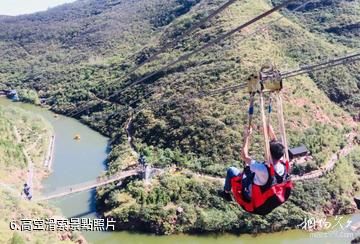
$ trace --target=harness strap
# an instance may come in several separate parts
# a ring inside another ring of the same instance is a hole
[[[263,186],[262,187],[263,190],[266,190],[274,184],[274,179],[276,179],[275,184],[281,183],[285,181],[287,178],[288,173],[289,175],[289,165],[288,161],[285,162],[281,161],[277,163],[279,163],[283,164],[285,168],[285,170],[284,175],[278,175],[275,171],[273,164],[270,164],[270,166],[266,166],[269,176],[268,182]]]
[[[252,120],[254,112],[254,107],[255,93],[251,93],[250,98],[250,103],[248,112],[249,116],[248,126],[249,130],[252,125]]]
[[[265,161],[267,165],[271,165],[270,149],[268,132],[267,128],[266,115],[265,117],[264,101],[263,92],[260,92],[260,105],[261,113],[263,128],[264,137],[265,153]]]
[[[285,165],[287,174],[291,173],[290,172],[290,167],[289,162],[290,161],[286,160]]]
[[[270,177],[274,177],[275,175],[275,170],[273,164],[270,164],[269,171]]]
[[[255,93],[250,93],[250,101],[248,113],[248,127],[249,131],[252,125],[253,116],[254,112],[254,107]],[[244,145],[246,142],[244,138],[244,140]]]
[[[269,125],[271,120],[272,106],[272,98],[271,93],[270,93],[268,108],[268,115],[267,122]]]
[[[278,107],[277,112],[279,125],[280,129],[281,141],[285,148],[285,159],[288,163],[289,159],[288,146],[287,141],[285,128],[283,112],[283,108],[282,99],[279,91],[276,93],[277,107]]]

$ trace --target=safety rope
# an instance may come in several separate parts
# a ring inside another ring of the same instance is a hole
[[[189,35],[195,30],[199,28],[207,22],[208,22],[213,18],[222,12],[226,9],[231,5],[237,1],[238,0],[229,0],[223,4],[207,16],[192,26],[180,35],[176,37],[173,41],[167,43],[157,51],[150,57],[142,63],[136,66],[128,71],[122,76],[111,82],[113,83],[117,81],[120,81],[134,73],[146,64],[147,64],[155,60],[163,53],[169,49],[172,48],[183,39],[187,36]],[[125,84],[125,86],[129,85],[130,84]]]
[[[249,114],[248,121],[248,129],[250,129],[252,125],[252,121],[254,112],[254,107],[255,93],[251,93],[253,94],[250,94],[250,103],[248,113]]]
[[[281,94],[280,92],[276,92],[277,109],[278,121],[280,129],[281,141],[285,148],[285,160],[289,162],[288,146],[287,141],[285,127],[283,112],[283,104]]]
[[[272,159],[271,161],[270,151],[269,138],[267,124],[266,118],[265,111],[264,99],[263,92],[260,92],[260,107],[261,115],[263,130],[264,137],[265,155],[265,161],[268,166],[270,166]]]
[[[271,124],[271,120],[272,106],[272,95],[270,92],[269,97],[269,103],[267,109],[267,124],[269,125]]]

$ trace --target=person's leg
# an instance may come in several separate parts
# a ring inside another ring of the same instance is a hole
[[[236,176],[240,174],[240,170],[235,167],[231,167],[229,168],[228,168],[226,177],[225,182],[224,189],[226,192],[230,192],[231,190],[231,179]]]

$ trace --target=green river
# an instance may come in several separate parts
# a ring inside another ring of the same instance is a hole
[[[52,173],[48,178],[43,181],[44,193],[48,193],[53,191],[57,188],[80,183],[95,179],[99,175],[106,170],[105,162],[107,155],[108,142],[107,138],[86,126],[75,120],[61,115],[55,117],[55,114],[47,110],[33,105],[18,103],[13,103],[4,98],[0,98],[0,105],[20,107],[24,109],[41,115],[51,123],[54,129],[56,136],[54,158],[52,165]],[[239,236],[227,234],[217,235],[200,235],[202,236],[191,235],[157,236],[137,233],[132,233],[124,231],[120,232],[84,232],[83,234],[88,242],[105,244],[109,243],[132,244],[164,244],[162,243],[181,244],[226,243],[232,244],[253,243],[267,243],[271,244],[286,243],[314,243],[318,244],[323,243],[349,243],[356,235],[350,230],[345,230],[338,234],[333,232],[325,233],[328,236],[313,237],[309,232],[300,230],[291,230],[282,232],[267,234],[260,234],[256,236],[248,235],[243,235]],[[69,217],[79,217],[92,218],[96,217],[95,208],[95,191],[88,191],[50,201],[50,203],[60,208],[64,216]],[[345,219],[351,219],[353,223],[360,220],[360,214],[344,217],[342,224]],[[75,141],[73,138],[78,133],[81,137],[81,141]],[[358,230],[357,235],[360,234]]]

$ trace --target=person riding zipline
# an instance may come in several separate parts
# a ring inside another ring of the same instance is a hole
[[[268,180],[269,176],[267,168],[265,164],[257,161],[251,158],[248,153],[250,144],[250,137],[252,133],[252,129],[250,126],[250,129],[246,129],[245,134],[245,143],[242,149],[241,156],[242,160],[245,162],[246,166],[244,170],[245,174],[243,178],[244,182],[246,180],[247,186],[245,189],[250,199],[251,195],[251,189],[250,185],[253,183],[248,179],[252,177],[254,183],[261,186],[265,185]],[[268,129],[269,137],[271,141],[270,144],[270,149],[272,160],[274,167],[275,171],[278,175],[283,176],[285,172],[285,168],[283,164],[279,163],[284,154],[284,147],[281,143],[276,141],[276,137],[273,130],[272,126],[269,126]],[[225,182],[224,191],[227,195],[226,199],[229,200],[231,199],[230,193],[231,191],[231,179],[236,176],[240,175],[240,170],[235,167],[230,167],[227,172],[227,174]],[[245,177],[249,175],[251,177]]]
[[[230,167],[227,171],[224,188],[222,195],[226,200],[230,201],[232,200],[231,193],[232,191],[237,202],[248,212],[264,215],[270,212],[276,207],[286,201],[290,194],[290,191],[292,187],[291,182],[288,181],[289,177],[289,169],[288,162],[284,162],[282,159],[285,153],[285,148],[283,144],[277,141],[272,126],[268,126],[268,133],[270,141],[270,148],[271,162],[259,162],[250,157],[249,152],[250,137],[252,133],[252,128],[246,129],[245,134],[245,140],[241,155],[242,159],[245,163],[245,168],[242,174],[236,167]],[[238,185],[235,187],[232,185],[234,184]],[[276,189],[270,189],[276,187]]]
[[[289,174],[290,170],[285,127],[283,112],[283,105],[280,93],[283,87],[282,79],[280,71],[272,64],[265,64],[260,70],[258,75],[252,74],[248,80],[248,91],[250,95],[248,115],[248,123],[244,137],[244,145],[240,156],[246,165],[242,173],[236,167],[230,167],[227,171],[224,188],[221,194],[226,200],[232,200],[231,193],[238,204],[246,211],[254,214],[265,215],[269,213],[274,209],[288,200],[293,186]],[[249,155],[249,151],[250,137],[252,133],[252,124],[254,112],[255,95],[259,93],[260,101],[260,113],[262,124],[262,130],[264,138],[264,149],[265,162],[259,162],[253,159]],[[281,142],[277,141],[274,131],[270,124],[272,109],[272,100],[274,96],[276,100],[276,109],[278,117],[278,121],[281,138]],[[269,104],[267,108],[268,113],[266,117],[264,95],[265,93],[269,94]]]

